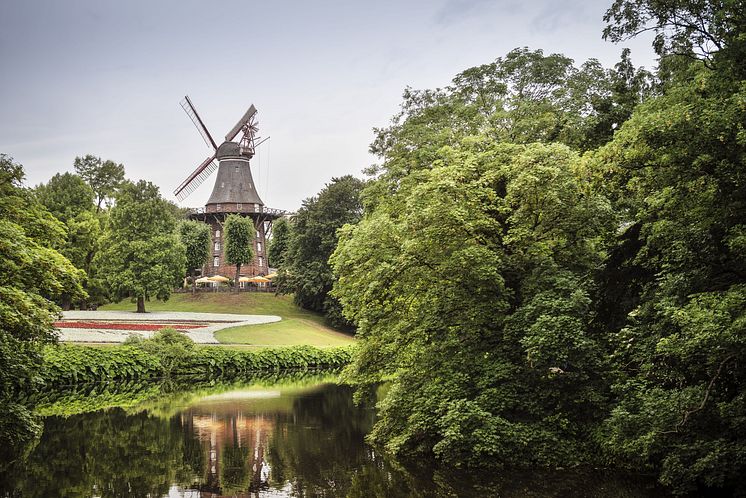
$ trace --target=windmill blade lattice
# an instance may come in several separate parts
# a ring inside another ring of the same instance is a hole
[[[185,96],[183,100],[180,103],[181,106],[200,133],[200,134],[207,145],[215,150],[217,149],[217,145],[204,124],[188,96]]]
[[[174,191],[174,194],[180,202],[189,195],[201,185],[207,177],[208,178],[218,167],[218,163],[214,154],[202,162],[188,178]]]

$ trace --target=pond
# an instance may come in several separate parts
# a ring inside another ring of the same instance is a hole
[[[351,387],[337,384],[332,376],[308,376],[300,378],[275,378],[225,385],[199,386],[148,385],[144,386],[100,386],[80,392],[50,395],[40,403],[40,412],[45,414],[43,436],[26,461],[15,469],[0,487],[0,495],[31,497],[144,496],[157,497],[330,497],[531,496],[542,497],[579,496],[664,496],[650,481],[603,474],[583,473],[469,476],[455,471],[450,473],[406,469],[366,444],[364,440],[376,417],[373,407],[353,403]]]

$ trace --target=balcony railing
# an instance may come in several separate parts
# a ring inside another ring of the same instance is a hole
[[[255,213],[268,214],[274,216],[282,216],[290,214],[288,211],[279,209],[271,208],[256,204],[243,204],[230,203],[226,204],[209,205],[209,208],[203,207],[191,208],[187,208],[188,214],[200,214],[220,212],[235,213]]]

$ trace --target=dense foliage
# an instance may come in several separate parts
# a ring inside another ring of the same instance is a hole
[[[184,249],[175,231],[176,222],[166,201],[160,196],[158,187],[149,182],[141,181],[135,183],[127,182],[118,193],[115,206],[111,209],[109,225],[102,242],[102,249],[96,257],[102,275],[115,298],[120,299],[127,297],[137,299],[137,312],[145,312],[145,301],[155,298],[166,300],[175,286],[180,284],[185,273],[186,259]]]
[[[430,455],[446,465],[502,465],[563,467],[598,461],[657,473],[660,481],[681,494],[707,487],[743,493],[746,456],[746,379],[743,368],[746,357],[746,88],[743,55],[746,44],[746,13],[741,2],[660,2],[656,0],[617,0],[607,14],[606,36],[618,41],[644,30],[656,30],[655,49],[662,57],[657,77],[631,67],[626,50],[615,70],[605,71],[592,61],[577,68],[565,57],[519,49],[491,64],[463,71],[447,89],[405,92],[402,110],[388,129],[379,130],[372,148],[384,161],[370,172],[378,176],[363,193],[366,212],[359,224],[345,227],[332,260],[338,280],[334,290],[362,340],[347,376],[364,386],[390,375],[394,380],[370,439],[393,453],[406,456]]]
[[[575,464],[603,407],[602,375],[604,364],[602,346],[587,328],[591,298],[587,275],[600,261],[598,246],[612,229],[609,203],[592,189],[577,155],[563,145],[517,145],[496,143],[485,138],[473,138],[457,149],[443,148],[433,168],[403,179],[396,197],[402,202],[385,202],[356,226],[345,228],[333,260],[340,277],[335,292],[364,342],[355,366],[359,381],[377,382],[381,375],[399,374],[382,408],[382,419],[371,436],[399,455],[427,450],[452,463],[473,463],[496,458],[502,462],[514,460],[557,466]]]
[[[178,229],[181,242],[185,248],[186,264],[187,271],[191,277],[192,290],[195,291],[196,287],[196,279],[195,272],[203,267],[209,258],[210,252],[210,227],[206,223],[189,220],[185,220],[180,223]]]
[[[24,176],[22,167],[6,155],[0,155],[0,262],[0,378],[0,467],[13,460],[35,436],[39,428],[29,408],[21,401],[22,395],[30,393],[39,387],[38,371],[41,365],[41,346],[55,340],[53,323],[60,309],[52,302],[63,294],[73,299],[83,298],[85,293],[81,285],[82,273],[54,248],[61,247],[65,239],[65,226],[51,215],[22,184]]]
[[[284,265],[289,242],[290,232],[290,224],[286,218],[280,218],[273,223],[272,228],[271,237],[268,248],[268,261],[270,266],[278,268]]]
[[[98,250],[103,228],[106,224],[107,215],[106,211],[98,211],[94,202],[94,192],[80,175],[68,173],[54,175],[46,184],[39,184],[34,190],[39,201],[60,221],[65,224],[66,234],[64,242],[58,249],[78,268],[84,271],[86,276],[84,283],[90,302],[104,303],[107,293],[93,263],[95,255]],[[72,305],[69,296],[63,294],[60,305],[66,309]],[[83,308],[87,307],[88,302],[77,303]]]
[[[219,377],[229,378],[262,371],[274,371],[339,368],[349,363],[352,353],[351,348],[316,348],[308,346],[301,346],[252,350],[236,350],[206,346],[196,346],[187,338],[177,332],[160,333],[150,340],[135,341],[125,345],[106,348],[67,345],[46,348],[44,352],[44,367],[40,375],[48,386],[64,386],[90,382],[113,380],[138,380],[159,377],[172,377],[188,375],[203,379]]]
[[[89,184],[94,194],[97,212],[101,210],[102,202],[108,202],[114,198],[120,188],[125,182],[125,177],[124,166],[111,160],[104,160],[89,154],[83,157],[76,157],[74,163],[74,167],[78,175]]]
[[[321,190],[317,196],[304,200],[303,205],[293,217],[289,239],[277,283],[280,292],[293,293],[296,304],[306,309],[322,312],[333,325],[342,327],[351,325],[343,317],[338,300],[330,295],[335,279],[328,261],[337,244],[338,239],[337,230],[345,224],[358,222],[362,214],[362,204],[360,194],[364,186],[363,181],[349,175],[334,179]]]

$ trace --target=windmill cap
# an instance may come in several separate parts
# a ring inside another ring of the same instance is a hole
[[[226,141],[219,146],[217,150],[216,155],[217,159],[220,160],[224,158],[233,157],[241,157],[239,144],[234,142],[230,142]]]

